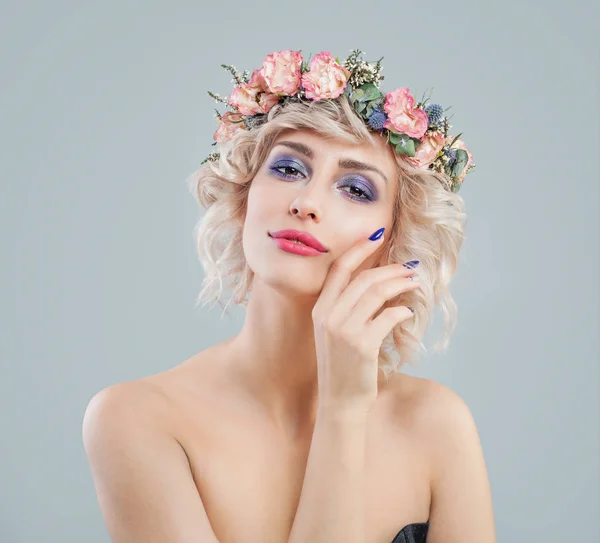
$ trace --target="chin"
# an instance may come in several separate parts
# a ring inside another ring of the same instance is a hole
[[[314,297],[319,295],[322,289],[324,281],[324,273],[315,267],[313,273],[307,273],[306,264],[301,265],[296,261],[291,261],[285,264],[278,258],[276,262],[270,258],[265,258],[255,267],[251,267],[254,271],[254,284],[261,283],[268,288],[272,289],[284,296],[292,298],[297,297]],[[295,256],[285,254],[283,256]]]

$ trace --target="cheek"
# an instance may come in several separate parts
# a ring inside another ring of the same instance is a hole
[[[256,243],[262,243],[266,237],[269,230],[275,230],[283,228],[280,207],[274,200],[269,190],[263,190],[258,187],[252,187],[248,194],[246,205],[246,213],[243,228],[243,244],[253,245]]]
[[[247,209],[247,219],[253,221],[260,219],[268,210],[270,203],[267,191],[262,189],[258,186],[252,186],[249,192],[246,205]]]
[[[266,183],[260,183],[252,186],[249,192],[246,205],[247,211],[247,221],[251,224],[253,228],[260,228],[263,230],[276,230],[284,227],[281,223],[286,221],[286,215],[289,211],[289,207],[291,202],[289,194]]]

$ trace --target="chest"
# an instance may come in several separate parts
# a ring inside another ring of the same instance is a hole
[[[190,461],[195,482],[202,499],[215,534],[221,543],[238,542],[285,543],[291,529],[300,497],[306,465],[310,451],[310,439],[294,439],[279,434],[264,424],[250,417],[222,413],[218,416],[214,411],[208,416],[190,418],[182,413],[179,434]],[[429,519],[430,498],[429,469],[425,461],[426,453],[410,431],[401,427],[391,427],[375,418],[369,426],[366,448],[365,518],[370,541],[374,543],[390,543],[399,530],[411,523]]]

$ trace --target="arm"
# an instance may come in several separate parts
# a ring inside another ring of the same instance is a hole
[[[435,396],[435,400],[428,403],[433,407],[428,410],[426,426],[428,430],[429,449],[432,453],[432,501],[430,515],[430,526],[426,543],[496,543],[491,491],[482,449],[475,421],[467,405],[458,394],[442,384],[431,382],[431,391]]]
[[[344,541],[344,543],[365,543],[364,465],[367,430],[367,412],[359,410],[350,412],[344,412],[329,410],[320,410],[316,419],[300,500],[289,538],[289,543],[330,543],[334,541]]]
[[[176,439],[163,430],[155,407],[163,398],[134,382],[117,384],[102,390],[91,399],[85,413],[83,423],[83,441],[94,479],[99,503],[112,543],[219,543],[211,527],[193,479],[186,453]]]

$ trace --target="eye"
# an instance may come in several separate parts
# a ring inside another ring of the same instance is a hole
[[[348,195],[346,196],[352,200],[362,202],[371,202],[376,200],[372,190],[360,180],[351,179],[339,188]],[[299,179],[305,176],[304,172],[295,166],[296,162],[279,161],[269,167],[271,172],[278,177],[286,179]]]
[[[353,189],[357,192],[359,196],[358,197],[352,196],[352,192],[350,191],[345,191],[348,192],[351,196],[351,198],[358,200],[372,200],[372,199],[368,193],[357,185],[353,184],[349,184],[351,185],[346,185],[341,188],[343,189],[348,188]]]
[[[283,165],[279,165],[273,166],[272,165],[271,170],[276,172],[279,175],[286,178],[297,178],[296,173],[302,173],[298,169],[290,165],[281,164]],[[286,172],[292,172],[294,173],[285,173]],[[283,172],[280,170],[284,170]]]

